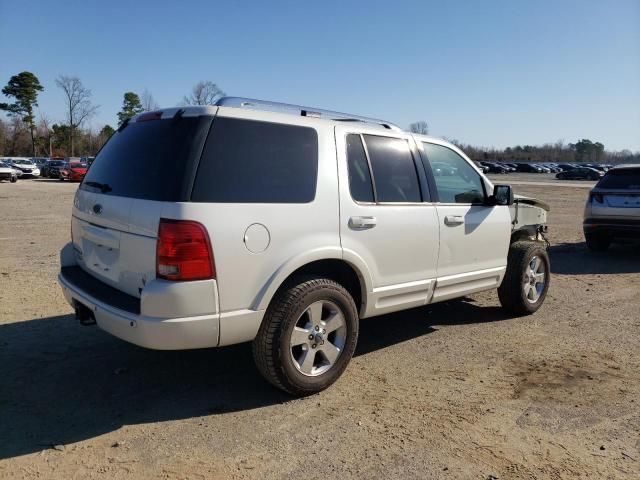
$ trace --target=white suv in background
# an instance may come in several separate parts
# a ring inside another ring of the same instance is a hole
[[[494,186],[458,148],[440,140],[408,133],[384,121],[309,108],[247,99],[224,98],[215,106],[175,108],[140,114],[121,126],[97,156],[74,198],[71,242],[62,249],[59,283],[82,324],[93,324],[129,342],[155,349],[187,349],[224,346],[252,340],[257,367],[269,382],[294,395],[307,395],[332,385],[346,367],[356,347],[360,319],[446,300],[484,290],[498,289],[501,304],[516,314],[534,313],[543,302],[549,285],[550,265],[542,236],[548,208],[533,199],[514,199],[510,186]]]

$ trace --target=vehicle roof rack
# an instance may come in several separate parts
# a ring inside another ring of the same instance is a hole
[[[223,97],[214,104],[217,106],[244,108],[291,114],[310,117],[327,119],[337,121],[370,123],[379,125],[389,130],[402,131],[402,129],[393,123],[378,119],[315,108],[277,102],[238,97]]]

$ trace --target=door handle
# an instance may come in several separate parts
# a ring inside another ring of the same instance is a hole
[[[448,226],[454,226],[464,224],[464,219],[462,216],[454,215],[447,215],[449,216],[445,216],[444,223]]]
[[[349,222],[349,227],[355,230],[362,230],[374,228],[377,224],[376,217],[370,216],[353,216],[355,217],[350,217]]]

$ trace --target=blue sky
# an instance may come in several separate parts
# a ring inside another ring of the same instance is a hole
[[[114,125],[124,92],[148,89],[162,106],[175,106],[198,80],[213,80],[229,94],[294,103],[384,118],[404,126],[422,118],[430,124],[430,133],[478,145],[501,147],[518,144],[539,144],[563,139],[570,143],[584,137],[603,142],[608,150],[640,149],[640,0],[472,1],[331,1],[313,2],[117,1],[30,1],[0,0],[0,84],[5,85],[11,75],[26,70],[34,72],[46,88],[40,98],[40,110],[57,122],[64,118],[63,96],[53,80],[60,74],[79,76],[101,109],[91,123],[96,129],[107,123]]]

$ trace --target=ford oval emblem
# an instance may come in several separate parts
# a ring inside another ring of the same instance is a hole
[[[99,215],[102,213],[103,209],[102,205],[98,204],[95,204],[93,207],[93,212],[98,215]]]

